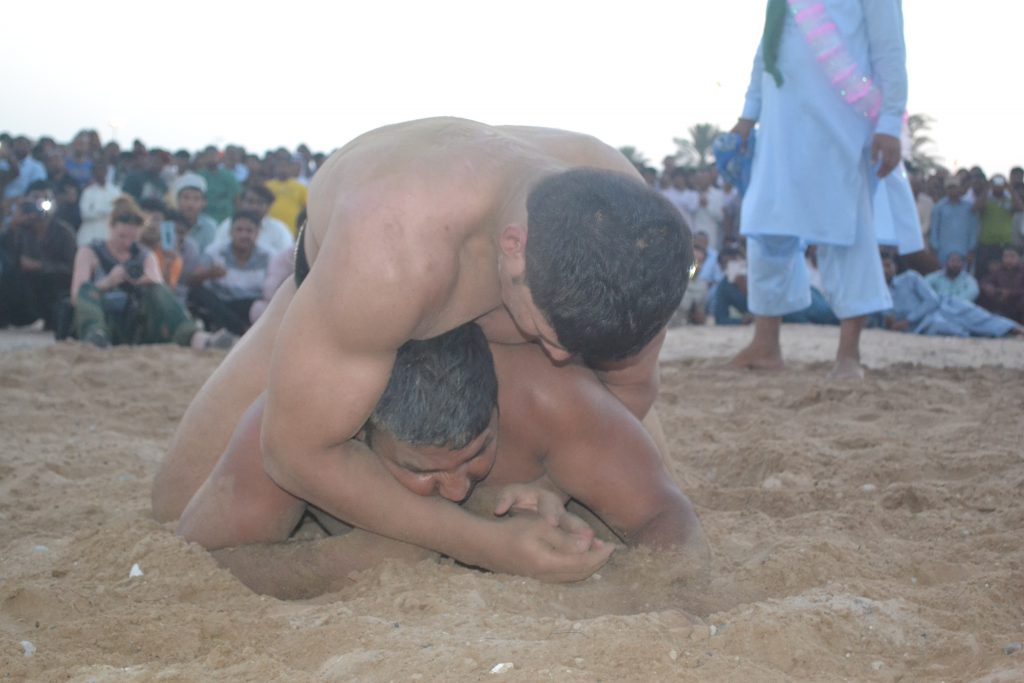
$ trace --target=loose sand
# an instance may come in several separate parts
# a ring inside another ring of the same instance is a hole
[[[748,338],[750,329],[692,328],[673,332],[666,348],[659,408],[672,451],[673,469],[698,507],[714,553],[710,575],[704,583],[682,580],[671,557],[621,550],[597,578],[564,587],[442,564],[386,565],[355,575],[346,589],[311,601],[285,602],[252,594],[197,547],[187,545],[148,515],[152,474],[187,403],[222,356],[169,347],[96,350],[72,344],[47,345],[41,336],[0,334],[0,680],[81,681],[959,681],[1024,681],[1024,651],[1004,655],[1004,648],[1024,637],[1024,344],[1017,342],[928,339],[878,332],[865,336],[865,361],[872,369],[863,385],[833,385],[824,381],[836,329],[788,327],[783,331],[791,370],[776,374],[734,373],[719,364]],[[136,563],[143,576],[128,577]]]

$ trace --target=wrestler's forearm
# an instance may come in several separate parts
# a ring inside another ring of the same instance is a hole
[[[488,534],[488,521],[473,516],[452,503],[441,498],[418,496],[401,486],[368,449],[358,441],[350,441],[341,446],[300,460],[292,460],[290,469],[281,468],[279,459],[264,459],[268,473],[282,488],[351,525],[393,539],[436,551],[470,564],[484,563],[492,534]]]

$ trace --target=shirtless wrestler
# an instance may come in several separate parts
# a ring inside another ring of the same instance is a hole
[[[403,487],[420,496],[435,495],[457,504],[469,498],[474,510],[484,513],[528,510],[542,515],[553,528],[545,542],[560,544],[557,526],[574,536],[581,546],[590,545],[594,536],[586,524],[563,510],[570,497],[593,512],[628,544],[674,548],[698,572],[708,560],[699,522],[687,497],[677,488],[641,423],[596,380],[593,371],[574,364],[555,368],[537,345],[488,345],[477,325],[469,323],[433,339],[406,343],[399,349],[390,381],[358,439]],[[308,506],[279,487],[265,473],[259,452],[259,425],[263,403],[260,399],[241,421],[219,463],[187,506],[177,529],[187,539],[201,543],[253,590],[282,597],[306,597],[345,586],[349,572],[365,568],[385,558],[420,560],[432,553],[366,532],[352,531],[315,508],[309,509],[332,533],[348,532],[340,539],[221,550],[226,547],[286,540]]]
[[[567,555],[535,541],[547,523],[496,524],[432,497],[417,496],[399,485],[380,462],[352,442],[384,391],[397,349],[408,340],[434,337],[474,319],[493,343],[538,343],[555,363],[586,362],[606,389],[639,418],[647,416],[657,392],[657,358],[667,322],[682,297],[690,254],[690,237],[674,208],[647,186],[622,154],[588,136],[549,129],[494,127],[458,119],[430,119],[391,126],[364,134],[334,154],[312,181],[302,254],[310,265],[307,279],[298,260],[296,280],[281,287],[263,316],[212,375],[187,410],[154,485],[154,515],[161,520],[174,519],[217,462],[240,417],[265,392],[261,432],[265,470],[281,488],[353,526],[435,550],[474,566],[537,577],[585,578],[608,558],[607,545]]]

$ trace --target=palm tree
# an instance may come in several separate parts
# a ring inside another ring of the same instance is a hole
[[[638,168],[641,168],[649,164],[647,157],[634,146],[624,146],[617,149],[618,151],[624,155],[632,164]]]
[[[910,157],[910,162],[916,169],[925,173],[930,173],[938,169],[941,165],[941,157],[936,156],[925,148],[935,143],[927,134],[927,133],[935,119],[925,114],[913,114],[908,117],[907,122],[911,142]]]
[[[673,139],[679,150],[679,158],[681,163],[703,166],[707,164],[712,145],[715,139],[722,131],[716,125],[709,123],[699,123],[689,128],[690,139],[678,138]]]

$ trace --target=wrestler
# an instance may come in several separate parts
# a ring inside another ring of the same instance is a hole
[[[431,340],[406,343],[399,349],[391,379],[358,439],[402,486],[420,496],[437,496],[457,504],[469,499],[475,510],[502,515],[512,508],[536,511],[551,525],[544,542],[557,546],[565,541],[554,529],[563,528],[581,546],[603,547],[583,521],[564,512],[564,504],[571,498],[594,513],[620,539],[630,544],[677,548],[690,564],[700,570],[707,562],[707,553],[699,523],[689,501],[674,483],[641,423],[599,383],[591,370],[573,364],[555,368],[536,345],[488,345],[477,325],[470,323]],[[367,567],[384,558],[419,559],[433,554],[358,530],[347,533],[344,541],[222,551],[225,547],[285,540],[308,508],[331,532],[347,531],[347,527],[278,487],[262,468],[258,433],[262,399],[242,419],[224,455],[188,505],[177,527],[181,535],[214,551],[215,557],[254,590],[283,597],[304,597],[342,586],[351,571]],[[521,523],[514,517],[504,524]]]
[[[586,362],[602,385],[639,419],[646,417],[657,393],[657,358],[667,322],[682,297],[690,255],[689,235],[673,207],[644,185],[633,166],[617,151],[585,135],[545,129],[489,126],[459,119],[432,119],[389,126],[363,135],[335,153],[313,179],[301,253],[310,265],[306,280],[282,285],[265,314],[213,374],[187,410],[154,485],[153,510],[158,519],[174,519],[216,463],[242,414],[266,391],[261,430],[265,470],[281,488],[351,525],[435,550],[477,567],[540,577],[583,578],[608,558],[607,546],[573,554],[549,552],[534,537],[549,530],[484,521],[432,497],[416,496],[396,482],[380,462],[353,440],[384,392],[397,349],[411,339],[429,339],[474,319],[493,343],[538,343],[555,363]]]

